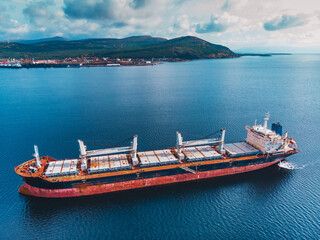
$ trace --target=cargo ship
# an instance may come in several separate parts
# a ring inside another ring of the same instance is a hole
[[[137,136],[133,137],[131,143],[127,146],[93,150],[89,151],[83,141],[79,140],[80,152],[79,158],[58,160],[48,156],[39,157],[38,146],[34,146],[35,158],[15,167],[15,172],[23,178],[24,184],[18,189],[21,194],[37,197],[50,198],[61,198],[85,196],[127,190],[198,180],[249,172],[275,165],[289,156],[299,152],[295,141],[287,136],[287,132],[282,135],[282,126],[278,123],[273,123],[272,128],[268,129],[269,114],[267,114],[262,125],[256,125],[257,120],[252,127],[246,126],[247,136],[245,140],[233,143],[225,143],[225,129],[218,130],[215,137],[210,136],[192,141],[184,141],[180,132],[176,132],[176,146],[168,149],[137,152]]]

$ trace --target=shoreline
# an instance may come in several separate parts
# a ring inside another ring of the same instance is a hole
[[[143,66],[153,66],[166,63],[167,62],[171,63],[174,62],[187,62],[195,60],[223,59],[229,59],[245,57],[270,57],[280,55],[293,55],[290,53],[281,53],[259,54],[249,54],[243,53],[245,54],[237,54],[237,57],[217,58],[192,59],[168,59],[160,61],[159,60],[154,62],[142,60],[128,61],[120,59],[115,61],[109,62],[101,62],[85,63],[79,62],[81,63],[70,62],[52,63],[48,63],[49,59],[45,60],[40,60],[44,62],[38,63],[22,63],[20,67],[4,66],[0,66],[0,68],[13,69],[20,69],[25,68],[23,69],[38,68],[80,68],[87,67],[85,68],[92,67],[120,67]]]

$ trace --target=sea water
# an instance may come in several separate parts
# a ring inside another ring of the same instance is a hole
[[[320,106],[320,55],[288,55],[267,57],[243,57],[236,59],[204,60],[179,63],[166,63],[155,66],[131,67],[44,69],[0,69],[0,153],[1,158],[0,181],[0,239],[320,239],[320,136],[319,132]],[[296,141],[301,152],[287,159],[295,168],[276,166],[264,170],[242,175],[202,181],[74,199],[40,199],[22,196],[18,192],[18,187],[23,184],[22,180],[14,171],[14,167],[32,158],[34,144],[38,144],[40,155],[58,158],[76,158],[79,154],[77,139],[83,139],[89,150],[116,145],[134,135],[138,134],[138,151],[175,147],[176,131],[180,131],[185,140],[192,140],[226,127],[226,142],[240,141],[246,137],[245,125],[254,125],[254,119],[261,123],[267,111],[271,114],[270,123],[279,121],[288,135]]]

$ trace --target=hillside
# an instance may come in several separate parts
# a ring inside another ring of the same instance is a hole
[[[32,44],[44,42],[48,42],[65,41],[70,41],[70,40],[65,38],[56,36],[57,37],[47,38],[40,39],[26,40],[22,40],[24,39],[18,40],[13,41],[11,42],[26,44]]]
[[[220,45],[216,45],[195,37],[189,36],[168,40],[164,38],[157,38],[149,36],[135,36],[122,39],[109,38],[97,39],[71,40],[60,38],[54,38],[42,40],[22,40],[15,42],[6,43],[4,42],[0,43],[0,57],[6,57],[19,58],[23,57],[47,59],[54,58],[59,59],[67,57],[96,56],[97,57],[124,58],[161,58],[182,59],[186,60],[191,59],[222,58],[228,58],[237,57],[239,56],[226,47]]]

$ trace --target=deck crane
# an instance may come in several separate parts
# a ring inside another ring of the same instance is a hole
[[[134,135],[131,144],[131,146],[117,147],[113,148],[109,148],[94,150],[87,151],[87,147],[82,140],[78,140],[79,145],[80,149],[81,166],[81,170],[83,170],[87,169],[87,157],[96,156],[107,155],[121,153],[127,152],[131,152],[132,163],[134,166],[138,164],[137,153],[137,141],[138,135]]]
[[[195,146],[208,145],[213,145],[219,143],[219,152],[222,154],[224,154],[225,150],[224,149],[225,129],[224,127],[223,129],[219,130],[221,133],[221,137],[219,138],[210,138],[195,140],[187,141],[183,141],[183,138],[180,132],[176,132],[177,135],[176,140],[176,153],[179,160],[182,160],[184,157],[181,151],[183,149],[182,148]],[[209,134],[212,135],[214,134]]]

